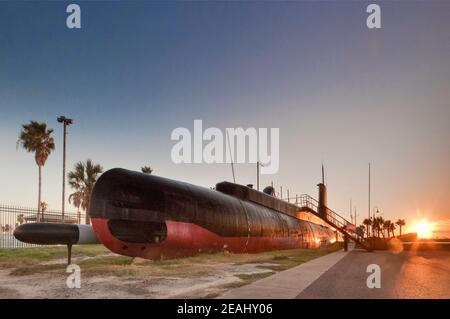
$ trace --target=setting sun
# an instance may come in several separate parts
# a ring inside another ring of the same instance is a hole
[[[423,220],[422,221],[418,221],[414,222],[411,228],[412,232],[416,232],[418,234],[418,238],[430,238],[433,236],[434,224]]]

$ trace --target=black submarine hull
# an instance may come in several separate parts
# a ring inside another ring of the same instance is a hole
[[[297,218],[291,204],[288,210],[274,209],[281,205],[264,205],[241,196],[236,196],[229,192],[223,192],[157,176],[135,172],[123,169],[113,169],[104,173],[97,182],[92,192],[89,212],[91,216],[93,229],[101,242],[112,251],[119,254],[150,259],[169,258],[194,255],[200,252],[225,251],[240,253],[251,253],[274,250],[298,248],[317,248],[326,246],[336,240],[336,235],[333,229]],[[240,190],[245,186],[227,183],[228,189],[234,185]],[[263,194],[264,201],[272,201]],[[220,189],[220,182],[216,187]]]

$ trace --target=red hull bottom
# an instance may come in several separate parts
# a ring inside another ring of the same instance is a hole
[[[147,259],[157,259],[172,258],[195,255],[202,252],[215,252],[226,251],[236,253],[254,253],[266,251],[300,248],[318,248],[320,244],[311,245],[311,243],[305,242],[301,236],[297,237],[222,237],[204,228],[194,224],[181,222],[170,221],[166,221],[167,231],[167,236],[165,240],[158,244],[140,244],[124,242],[114,237],[111,233],[108,226],[108,220],[104,219],[92,219],[93,228],[99,240],[111,251],[122,255],[133,257],[139,257]]]

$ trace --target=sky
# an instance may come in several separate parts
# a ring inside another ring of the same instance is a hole
[[[62,126],[55,120],[58,115],[74,118],[74,124],[69,127],[67,165],[69,169],[78,161],[90,158],[107,169],[121,167],[137,170],[144,165],[151,165],[155,174],[209,187],[222,180],[232,180],[230,165],[224,164],[174,164],[169,155],[175,142],[170,139],[171,132],[178,127],[193,129],[194,119],[202,119],[204,127],[280,128],[280,168],[277,174],[261,176],[261,184],[289,189],[291,194],[307,193],[316,197],[322,161],[325,165],[329,207],[348,218],[351,198],[359,221],[368,216],[368,163],[372,162],[372,203],[389,219],[405,218],[407,223],[421,218],[450,226],[450,2],[409,1],[376,1],[381,7],[382,29],[368,29],[366,23],[368,2],[358,1],[223,2],[77,1],[81,8],[81,29],[66,28],[67,1],[10,2],[3,0],[0,4],[0,155],[0,203],[34,207],[37,200],[37,169],[33,155],[15,147],[21,124],[34,120],[45,122],[54,129],[56,149],[50,156],[43,170],[43,198],[51,209],[60,209],[62,185]],[[237,183],[256,183],[256,165],[238,163],[235,167]]]

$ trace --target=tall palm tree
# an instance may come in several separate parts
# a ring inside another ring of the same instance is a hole
[[[77,203],[84,210],[86,215],[85,220],[86,224],[90,223],[89,209],[90,205],[90,196],[96,181],[99,175],[103,172],[103,168],[98,164],[94,164],[90,158],[85,162],[77,162],[75,165],[74,170],[68,173],[69,185],[76,191],[70,195],[71,199],[76,207]]]
[[[377,218],[372,218],[372,226],[371,224],[372,232],[372,236],[375,237],[376,237],[378,225],[378,221]]]
[[[362,232],[363,235],[361,236],[364,237],[364,235],[366,227],[362,224],[357,227],[360,228]]]
[[[363,220],[363,224],[364,224],[367,230],[367,238],[369,238],[370,234],[369,235],[370,229],[371,224],[372,226],[372,219],[367,218]]]
[[[396,237],[395,236],[394,232],[396,228],[394,223],[390,222],[389,229],[389,230],[392,234],[392,237]]]
[[[20,226],[21,225],[25,222],[24,215],[25,214],[19,214],[17,217],[17,222]]]
[[[381,216],[377,217],[378,220],[377,225],[378,238],[380,238],[380,234],[381,232],[384,238],[383,228],[384,222],[385,222],[383,217]]]
[[[17,145],[20,146],[28,152],[34,152],[35,156],[35,161],[38,167],[39,174],[38,181],[38,196],[37,217],[37,221],[40,221],[42,180],[42,169],[51,152],[55,149],[55,145],[53,137],[51,136],[53,129],[47,127],[47,123],[40,123],[36,121],[30,121],[30,123],[22,125],[22,129],[20,133]]]
[[[148,174],[152,174],[153,170],[150,166],[145,166],[141,167],[142,174],[143,173]]]
[[[384,219],[380,216],[373,218],[372,224],[372,228],[374,233],[376,232],[376,236],[379,238],[380,237],[380,233],[382,230],[383,225],[384,223]]]
[[[80,208],[82,204],[83,195],[82,191],[76,191],[70,195],[68,199],[70,204],[71,202],[77,209],[77,222],[80,223],[81,223],[80,218]]]
[[[387,232],[387,236],[389,239],[390,235],[390,229],[391,221],[389,220],[385,220],[383,223],[383,237],[385,237],[384,232],[385,231]]]
[[[48,203],[44,201],[42,201],[41,204],[41,212],[44,213],[48,208]]]
[[[404,219],[399,219],[396,221],[396,225],[400,226],[399,227],[400,237],[402,234],[402,227],[406,225],[406,223]]]

